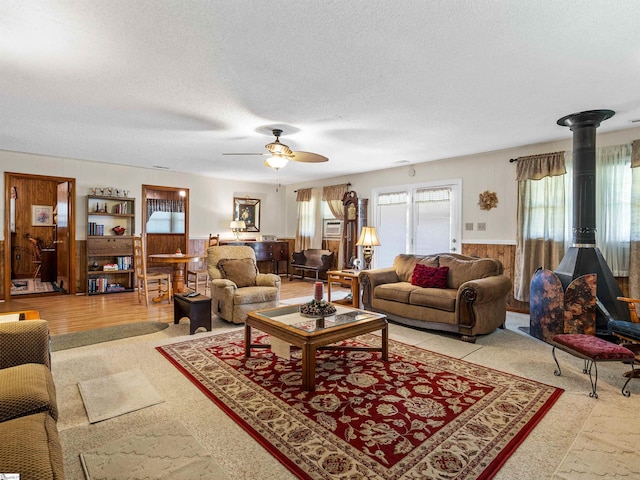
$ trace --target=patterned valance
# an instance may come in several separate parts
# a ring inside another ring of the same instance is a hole
[[[311,201],[312,194],[312,190],[313,189],[310,188],[306,189],[299,189],[297,190],[297,194],[296,201],[299,202],[307,202]]]
[[[348,189],[348,184],[339,184],[341,185],[325,186],[324,185],[323,190],[322,199],[324,201],[329,201],[336,200],[342,202],[343,197]]]
[[[556,176],[566,174],[564,159],[564,152],[558,152],[535,155],[518,157],[517,162],[516,177],[517,181],[536,180],[549,176]]]

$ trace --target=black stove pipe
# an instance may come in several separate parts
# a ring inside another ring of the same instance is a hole
[[[602,121],[612,117],[616,113],[611,110],[593,110],[568,115],[558,120],[558,125],[569,127],[573,133],[573,246],[569,248],[555,272],[560,279],[565,289],[573,279],[585,274],[597,273],[597,296],[598,308],[596,314],[596,334],[606,334],[608,319],[629,320],[628,309],[615,297],[623,295],[617,282],[595,242],[596,224],[595,220],[596,204],[596,130]]]
[[[616,113],[611,110],[594,110],[569,115],[557,120],[558,125],[568,126],[573,133],[573,228],[573,246],[580,247],[595,247],[595,236],[596,228],[595,213],[596,207],[595,203],[596,193],[596,130],[602,121],[612,117]]]

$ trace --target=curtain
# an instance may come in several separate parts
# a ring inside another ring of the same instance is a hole
[[[322,247],[322,211],[319,207],[321,198],[321,191],[318,187],[311,189],[302,189],[298,190],[296,201],[298,206],[298,224],[296,232],[294,247],[295,251],[299,252],[305,249]]]
[[[176,200],[160,199],[146,199],[146,221],[148,222],[154,212],[160,212],[183,213],[185,212],[185,201],[180,199]]]
[[[342,184],[338,185],[328,186],[323,187],[322,200],[327,202],[328,207],[335,218],[343,222],[344,222],[344,210],[343,199],[344,195],[348,190],[348,184]],[[339,242],[338,257],[338,261],[337,265],[338,269],[342,269],[344,266],[344,242]]]
[[[631,205],[630,210],[630,248],[629,255],[630,259],[629,264],[629,296],[633,298],[640,298],[640,168],[635,168],[640,166],[640,140],[635,140],[632,144],[632,157],[631,161],[632,173]]]
[[[518,227],[514,279],[514,297],[521,301],[529,301],[530,280],[538,267],[553,269],[558,265],[564,253],[565,219],[565,178],[564,151],[518,158],[517,163],[518,196],[517,213],[517,223]]]
[[[632,179],[630,174],[631,152],[631,144],[626,144],[596,148],[596,244],[601,251],[614,276],[619,277],[627,277],[629,273],[629,257],[631,224],[629,220],[631,213]]]

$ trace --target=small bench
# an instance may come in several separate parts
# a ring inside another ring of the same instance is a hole
[[[204,328],[208,331],[211,331],[212,327],[211,321],[212,313],[211,307],[212,301],[211,297],[200,295],[189,297],[179,294],[174,294],[174,324],[179,324],[180,318],[188,317],[190,321],[190,334],[192,335],[200,328]]]
[[[307,249],[300,252],[293,252],[293,261],[291,264],[292,276],[295,269],[300,270],[302,279],[304,279],[307,271],[315,272],[315,279],[318,280],[320,272],[326,272],[333,268],[334,256],[334,252],[322,249]],[[289,280],[293,280],[291,276]]]
[[[635,357],[632,351],[622,346],[607,341],[592,335],[582,334],[558,334],[553,337],[551,344],[553,345],[552,355],[557,367],[554,373],[557,377],[561,375],[561,370],[555,352],[556,348],[562,350],[571,355],[584,360],[584,364],[583,373],[588,373],[590,379],[592,390],[589,396],[597,399],[597,362],[611,362],[616,361],[631,364],[633,373]],[[622,388],[622,395],[629,397],[630,393],[626,388],[632,376],[629,377]],[[592,375],[592,367],[595,367],[595,379]]]

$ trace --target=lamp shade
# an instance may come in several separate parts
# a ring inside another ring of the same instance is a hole
[[[367,226],[363,227],[359,238],[356,245],[361,246],[378,246],[380,245],[375,228],[375,227]]]
[[[230,226],[231,229],[234,230],[242,230],[246,229],[246,225],[244,221],[240,220],[242,221],[231,221]]]
[[[274,155],[269,157],[265,160],[264,164],[269,167],[278,170],[286,166],[288,162],[288,158],[278,155]]]

